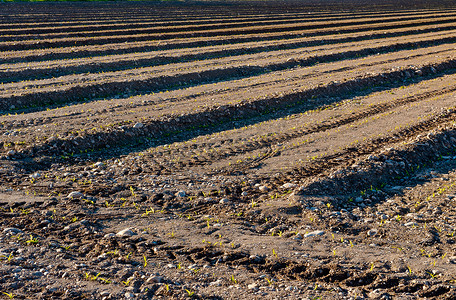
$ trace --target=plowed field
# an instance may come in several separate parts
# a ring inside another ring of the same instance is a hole
[[[389,2],[368,6],[345,1],[325,5],[310,2],[212,3],[0,3],[0,286],[1,298],[30,299],[261,299],[456,299],[456,6],[442,2],[410,4]]]

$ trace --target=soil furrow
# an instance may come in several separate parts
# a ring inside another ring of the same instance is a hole
[[[242,33],[245,29],[252,32],[264,32],[277,31],[276,27],[282,31],[294,30],[295,27],[300,30],[318,29],[332,27],[339,27],[396,22],[400,22],[421,20],[426,21],[430,19],[443,19],[442,17],[455,19],[456,14],[444,12],[437,14],[397,17],[386,16],[382,17],[356,20],[350,19],[350,22],[343,18],[339,21],[334,21],[329,18],[325,18],[324,22],[313,20],[280,21],[269,23],[264,23],[260,21],[253,21],[249,23],[241,23],[200,25],[169,26],[161,27],[157,25],[153,26],[147,26],[147,24],[127,29],[119,29],[115,26],[97,31],[91,31],[89,28],[72,33],[66,32],[62,34],[56,33],[43,34],[37,33],[22,35],[24,34],[12,34],[16,32],[8,32],[7,36],[0,36],[0,42],[28,40],[31,38],[37,40],[42,40],[59,38],[84,37],[92,37],[114,35],[130,35],[153,34],[159,33],[163,35],[176,32],[183,33],[190,31],[193,35],[202,32],[213,31],[219,29],[230,29],[230,31],[238,32],[237,28],[242,28]],[[283,28],[284,24],[293,24],[293,27]],[[263,31],[253,29],[261,26],[265,28]]]
[[[348,90],[352,93],[356,90],[363,90],[370,86],[381,84],[391,81],[401,82],[406,76],[406,72],[415,72],[415,69],[406,69],[399,71],[393,71],[363,78],[357,78],[353,80],[338,84],[331,84],[309,90],[300,91],[279,97],[270,97],[247,103],[237,106],[220,106],[211,110],[194,114],[183,115],[166,121],[153,121],[144,125],[141,129],[127,128],[120,130],[112,130],[109,132],[101,132],[73,139],[59,139],[53,138],[49,141],[39,146],[34,146],[30,149],[26,150],[21,150],[17,155],[33,156],[36,155],[50,154],[59,155],[63,153],[72,153],[89,148],[99,149],[104,148],[108,145],[117,145],[143,139],[146,137],[157,137],[170,132],[180,131],[192,126],[195,120],[198,120],[198,125],[210,124],[215,122],[218,123],[222,120],[229,119],[233,116],[241,115],[245,118],[267,112],[271,106],[277,109],[291,105],[295,105],[299,103],[304,99],[317,95],[337,95]],[[456,68],[456,62],[453,60],[439,64],[441,65],[425,66],[420,68],[422,75],[429,75],[438,72],[449,72]]]
[[[97,73],[101,69],[108,72],[160,65],[226,57],[282,50],[305,48],[306,53],[318,51],[318,49],[309,48],[309,42],[296,42],[292,43],[283,43],[279,45],[275,44],[257,47],[214,50],[206,50],[201,53],[190,54],[180,53],[173,50],[173,56],[168,56],[159,53],[155,54],[150,58],[145,58],[145,54],[126,60],[121,56],[122,61],[116,57],[107,57],[104,59],[112,61],[106,62],[92,59],[86,63],[85,60],[71,62],[71,64],[64,62],[54,62],[55,67],[49,66],[45,66],[43,62],[32,64],[28,63],[24,66],[6,65],[1,65],[2,69],[7,69],[10,71],[0,71],[0,79],[5,83],[21,81],[25,79],[30,80],[61,76],[70,74],[87,73]],[[403,50],[414,49],[434,46],[444,44],[455,43],[456,39],[451,33],[442,33],[443,37],[436,38],[420,37],[421,36],[410,37],[414,41],[390,44],[353,51],[346,51],[346,46],[343,46],[345,51],[328,55],[316,56],[306,61],[302,59],[299,63],[300,66],[310,65],[316,62],[326,62],[363,56],[379,53],[385,53]],[[273,71],[281,68],[278,66],[272,66]],[[375,43],[381,43],[382,40],[377,39]],[[337,51],[337,43],[333,49]],[[355,44],[351,44],[350,47],[358,46]],[[369,41],[368,46],[373,42]],[[45,67],[40,70],[40,66]],[[14,69],[23,69],[17,71]],[[327,49],[326,45],[323,49]]]
[[[19,90],[11,89],[8,93],[4,93],[3,100],[0,104],[4,110],[33,106],[46,106],[61,103],[63,98],[65,103],[79,101],[90,98],[102,98],[115,96],[122,90],[129,90],[129,93],[138,94],[144,92],[150,92],[180,88],[186,86],[224,80],[231,78],[244,78],[279,70],[289,69],[293,67],[311,65],[319,61],[317,57],[311,57],[302,61],[298,58],[291,60],[283,58],[281,63],[276,62],[253,66],[244,62],[239,66],[233,66],[222,69],[215,69],[211,68],[209,62],[205,61],[209,66],[205,68],[196,67],[192,64],[191,70],[185,71],[190,67],[184,65],[178,68],[176,74],[172,76],[162,76],[158,73],[157,78],[144,78],[145,69],[140,71],[136,78],[131,77],[128,82],[116,82],[116,77],[120,75],[116,73],[97,75],[103,80],[85,79],[86,83],[80,82],[77,85],[71,81],[67,83],[60,78],[58,82],[47,82],[45,86],[36,88],[34,84],[24,87],[24,90]],[[345,57],[345,53],[328,55],[328,57],[337,60]],[[444,49],[440,51],[442,54],[449,50]],[[349,68],[345,67],[340,70],[344,70],[348,72]],[[409,55],[409,60],[417,55]],[[221,66],[220,62],[214,60],[215,63]],[[16,92],[23,95],[16,96]],[[3,87],[9,89],[7,84]],[[170,72],[169,67],[165,71]],[[45,90],[51,88],[51,92]],[[367,50],[368,54],[373,51]],[[373,64],[379,64],[378,61]],[[130,73],[129,76],[134,75]],[[111,77],[115,80],[109,79]]]
[[[177,38],[192,38],[198,36],[209,37],[220,36],[224,36],[228,37],[234,34],[258,34],[274,32],[289,32],[298,31],[302,34],[314,34],[325,35],[363,31],[368,31],[374,28],[383,30],[400,28],[407,28],[419,25],[442,25],[454,22],[454,18],[437,18],[427,21],[417,21],[399,22],[387,24],[380,23],[365,25],[355,25],[336,28],[325,29],[324,26],[320,29],[308,29],[307,26],[285,26],[278,28],[274,27],[268,28],[259,28],[232,30],[217,30],[205,31],[198,33],[174,33],[154,34],[123,36],[117,36],[89,38],[78,38],[56,39],[48,40],[13,42],[0,42],[0,51],[23,50],[46,48],[52,48],[87,45],[95,45],[111,43],[116,43],[129,42],[132,38],[136,41],[143,41],[152,39],[163,40]],[[302,32],[307,29],[310,32]]]
[[[239,44],[266,41],[281,43],[285,41],[299,38],[302,39],[301,34],[295,35],[284,35],[280,34],[270,34],[261,37],[248,35],[236,38],[212,38],[206,39],[194,38],[182,40],[176,39],[166,41],[166,43],[154,42],[148,42],[113,44],[94,46],[63,47],[54,49],[41,49],[39,54],[37,55],[36,51],[16,51],[4,52],[5,56],[3,63],[7,63],[38,60],[39,61],[84,57],[102,56],[140,52],[163,51],[162,50],[206,47],[210,47],[218,45]],[[436,27],[418,26],[410,30],[378,30],[369,31],[364,34],[340,34],[335,38],[331,37],[327,38],[323,36],[314,36],[307,38],[310,41],[306,44],[302,44],[302,47],[307,46],[315,46],[323,44],[332,44],[352,42],[385,38],[410,35],[442,32],[456,29],[454,25],[447,25]]]

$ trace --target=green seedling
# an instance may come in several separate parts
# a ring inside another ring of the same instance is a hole
[[[231,275],[230,280],[232,282],[235,284],[237,284],[237,281],[234,277],[234,275]]]
[[[278,257],[278,255],[276,251],[274,250],[276,249],[272,249],[272,252],[273,256]]]
[[[193,297],[195,292],[187,289],[184,290],[187,292],[187,293],[189,297]]]
[[[129,286],[130,282],[132,279],[131,277],[130,279],[129,279],[126,281],[122,281],[122,282],[125,286]]]
[[[113,251],[110,251],[106,252],[107,255],[116,256],[118,255],[118,250],[117,249]]]
[[[136,194],[134,189],[131,185],[130,187],[130,191],[132,196],[135,197],[136,197]]]
[[[147,259],[145,255],[143,255],[144,261],[144,269],[147,265]]]
[[[152,208],[149,210],[146,209],[145,213],[144,213],[140,216],[143,217],[150,215],[148,214],[151,214],[155,213],[155,210]]]
[[[97,280],[100,274],[101,273],[97,273],[96,275],[91,277],[91,280],[95,281],[96,280]]]
[[[81,199],[84,201],[88,204],[94,205],[96,203],[92,200],[86,199]]]
[[[374,267],[374,262],[371,263],[370,271],[373,271]]]
[[[38,239],[39,238],[34,238],[32,237],[34,236],[30,235],[30,239],[25,242],[30,245],[31,244],[37,244],[39,242]]]
[[[6,295],[9,299],[13,299],[15,297],[13,293],[2,292],[2,294]]]
[[[411,275],[412,274],[412,270],[411,270],[410,266],[407,266],[409,274]]]
[[[270,285],[274,284],[273,283],[273,281],[265,277],[265,279],[268,283]]]
[[[104,284],[108,284],[112,282],[111,281],[105,278],[100,278],[98,279],[104,283]]]
[[[115,206],[113,205],[115,204],[110,204],[106,199],[105,201],[105,205],[107,208]]]
[[[131,257],[132,252],[129,252],[126,256],[126,260],[130,260],[130,255]]]

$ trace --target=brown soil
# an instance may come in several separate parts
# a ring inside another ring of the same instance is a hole
[[[455,299],[456,249],[456,122],[456,8],[447,3],[421,2],[412,7],[393,1],[367,8],[354,1],[324,6],[309,2],[305,3],[202,3],[170,4],[136,3],[0,4],[0,200],[0,298],[31,299],[280,299]]]

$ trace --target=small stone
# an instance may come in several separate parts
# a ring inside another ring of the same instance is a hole
[[[409,227],[416,227],[419,225],[415,222],[408,222],[404,224],[404,226]]]
[[[104,236],[105,239],[109,239],[114,237],[117,236],[113,233],[109,233],[105,235]]]
[[[143,127],[144,125],[141,123],[140,122],[136,123],[133,127],[133,128],[138,129]]]
[[[35,277],[39,277],[43,276],[43,273],[39,271],[32,273],[32,276]]]
[[[136,235],[136,233],[134,233],[131,229],[133,228],[128,228],[124,229],[116,233],[116,236],[121,237],[130,237],[134,235]]]
[[[219,279],[215,281],[210,283],[209,285],[212,286],[221,286],[223,282],[221,279]]]
[[[131,292],[126,292],[124,295],[126,299],[133,299],[135,297],[133,293]]]
[[[245,191],[244,190],[241,194],[241,196],[246,196],[249,194]]]
[[[41,174],[37,172],[29,176],[32,177],[30,178],[36,179],[42,176],[41,175]]]
[[[367,234],[369,236],[373,236],[377,235],[378,231],[376,229],[372,229],[368,231]]]
[[[182,197],[180,198],[186,197],[186,192],[182,190],[180,191],[175,194],[177,198],[178,197]]]
[[[257,284],[255,283],[250,284],[248,285],[248,289],[256,291],[260,289],[259,288]]]
[[[16,152],[15,150],[11,150],[7,152],[7,155],[9,156],[13,156],[17,153]]]
[[[22,233],[23,231],[19,229],[15,228],[11,228],[13,227],[9,228],[5,228],[3,231],[4,233],[8,233],[15,234]]]
[[[302,240],[303,237],[302,236],[299,232],[298,235],[297,233],[293,239],[296,240]]]
[[[363,202],[363,198],[359,196],[360,197],[355,198],[355,202],[359,203]]]
[[[456,256],[450,256],[448,259],[449,262],[453,264],[456,264]]]
[[[106,165],[102,162],[98,162],[94,164],[94,167],[99,168],[103,167]]]
[[[152,276],[147,279],[146,283],[160,283],[164,281],[164,278],[161,276]]]
[[[67,198],[74,199],[80,199],[85,196],[84,195],[84,194],[80,192],[74,191],[70,193],[67,197]]]
[[[229,203],[229,199],[225,198],[223,198],[218,202],[221,204],[225,204]]]
[[[270,189],[266,186],[260,186],[259,189],[259,191],[264,192],[268,192],[269,190]]]
[[[250,255],[249,260],[256,263],[259,263],[263,261],[263,258],[258,255]]]
[[[318,230],[316,231],[310,232],[304,235],[304,238],[316,236],[320,236],[324,234],[326,232],[324,231]]]
[[[294,188],[298,185],[291,183],[286,183],[282,185],[281,188],[285,189],[289,189]]]

